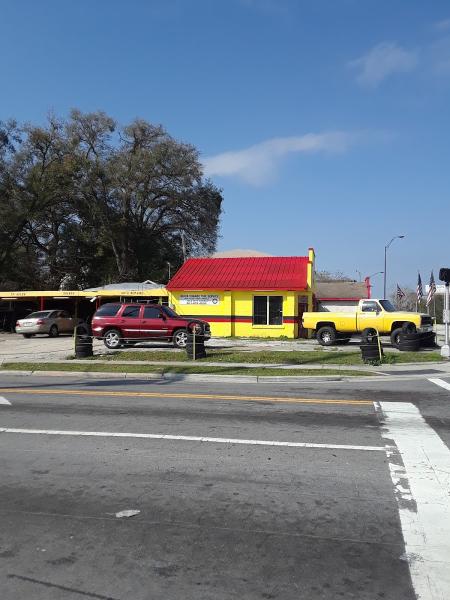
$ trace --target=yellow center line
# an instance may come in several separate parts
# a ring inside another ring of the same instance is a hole
[[[169,393],[157,392],[138,392],[94,390],[55,389],[9,388],[0,388],[0,394],[9,393],[43,395],[67,395],[90,396],[129,397],[156,398],[224,400],[239,401],[265,402],[317,404],[358,405],[373,406],[373,402],[368,400],[342,399],[295,398],[287,397],[261,396],[251,396],[212,394]]]

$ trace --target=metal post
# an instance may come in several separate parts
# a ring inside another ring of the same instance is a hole
[[[441,357],[449,359],[450,357],[449,332],[450,322],[450,284],[446,281],[445,286],[444,307],[443,318],[445,329],[445,344],[441,348]]]
[[[384,362],[383,361],[383,357],[381,344],[379,331],[377,330],[376,329],[378,347],[380,363]]]
[[[406,236],[402,235],[398,235],[393,237],[387,245],[385,245],[384,254],[384,299],[386,299],[387,275],[387,250],[394,241],[394,240],[398,239],[402,239]]]
[[[77,335],[78,317],[78,298],[76,298],[75,301],[74,320],[73,342],[74,344],[74,351],[76,354],[76,339]]]

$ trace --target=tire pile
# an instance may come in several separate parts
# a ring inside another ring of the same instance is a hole
[[[189,359],[194,360],[205,358],[207,356],[204,343],[205,343],[203,323],[196,321],[191,321],[187,327],[187,336],[186,351]]]
[[[376,330],[371,328],[367,328],[362,331],[361,338],[362,336],[362,342],[360,345],[362,359],[364,363],[368,363],[381,362],[384,355],[382,344],[378,342],[378,334]]]
[[[85,358],[93,356],[93,344],[92,337],[88,329],[85,325],[77,325],[75,333],[75,358]]]

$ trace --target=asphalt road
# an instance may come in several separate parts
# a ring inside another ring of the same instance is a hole
[[[0,490],[0,596],[1,600],[152,599],[305,599],[412,600],[421,593],[421,600],[448,599],[447,561],[450,557],[448,529],[450,468],[447,455],[450,444],[450,390],[424,379],[393,381],[264,386],[188,384],[131,380],[89,380],[82,377],[17,377],[0,375]],[[419,447],[428,452],[426,466],[413,453]],[[117,518],[116,513],[125,510],[141,511],[130,518]]]

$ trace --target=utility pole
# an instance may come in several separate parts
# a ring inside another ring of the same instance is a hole
[[[450,357],[449,329],[450,327],[450,269],[446,268],[441,268],[439,275],[440,280],[445,282],[445,291],[444,304],[443,319],[445,330],[445,341],[444,346],[441,347],[441,357],[449,359]]]
[[[384,294],[383,298],[386,299],[386,293],[387,273],[387,250],[395,239],[402,239],[406,236],[402,235],[398,235],[393,237],[387,245],[385,245],[384,250]]]

